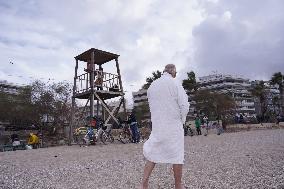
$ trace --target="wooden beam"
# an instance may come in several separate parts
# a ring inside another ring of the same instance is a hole
[[[99,100],[97,100],[97,111],[96,109],[97,113],[97,118],[99,115]]]
[[[111,113],[114,115],[115,115],[117,110],[118,108],[118,112],[122,103],[123,98],[122,100],[123,97],[121,97],[120,101],[114,108]],[[108,123],[111,118],[111,116],[109,115],[105,122]]]
[[[68,145],[72,145],[71,144],[73,140],[73,132],[74,122],[75,116],[74,118],[75,110],[75,100],[76,84],[77,75],[78,67],[78,61],[76,58],[75,73],[74,80],[73,91],[72,102],[71,117],[71,121],[69,129],[69,138]]]
[[[95,62],[94,58],[95,54],[94,56],[94,51],[92,51],[91,54],[91,63],[90,61],[91,66],[90,81],[91,87],[90,85],[91,89],[91,93],[90,96],[91,94],[90,103],[90,116],[93,117],[94,117],[94,60]]]
[[[85,86],[86,92],[88,90],[89,78],[89,73],[86,73],[85,76],[85,80],[86,88]]]
[[[118,77],[120,88],[123,93],[123,88],[122,83],[120,71],[119,67],[118,58],[116,58],[115,61],[116,61],[116,65]],[[126,118],[126,109],[124,95],[122,100],[123,100],[124,115]]]
[[[98,100],[102,103],[103,106],[109,114],[118,125],[120,123],[118,121],[109,109],[108,107],[104,102],[95,91],[94,94]]]

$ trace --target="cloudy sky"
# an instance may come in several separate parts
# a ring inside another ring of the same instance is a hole
[[[129,92],[139,89],[151,72],[155,70],[162,70],[164,65],[168,63],[176,64],[178,71],[178,79],[184,79],[187,72],[194,70],[198,76],[203,76],[214,72],[238,75],[253,79],[269,79],[273,72],[284,71],[284,0],[183,0],[178,1],[166,0],[80,0],[10,0],[0,0],[0,80],[7,80],[14,83],[25,84],[37,78],[47,82],[49,78],[56,82],[65,80],[69,82],[73,82],[75,64],[74,57],[92,47],[116,53],[120,55],[119,59],[124,87]],[[112,69],[115,64],[108,64],[108,70]]]

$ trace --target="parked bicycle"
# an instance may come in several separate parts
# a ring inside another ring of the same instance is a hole
[[[121,128],[122,126],[122,130],[119,134],[119,141],[124,144],[127,143],[133,142],[132,141],[132,136],[131,131],[128,124],[126,123],[120,123]]]
[[[133,141],[133,137],[130,127],[130,125],[125,122],[121,123],[120,124],[121,128],[122,126],[122,130],[119,134],[119,138],[118,140],[122,143],[124,144],[129,143],[135,143],[134,139]],[[140,143],[145,141],[147,140],[146,136],[145,138],[138,127],[138,143]]]
[[[98,132],[98,135],[101,141],[105,144],[109,143],[113,143],[114,141],[114,137],[113,137],[111,132],[112,130],[112,125],[110,124],[106,125],[105,125],[100,128],[102,128],[101,131]]]
[[[114,142],[114,139],[111,133],[112,127],[112,125],[105,125],[103,120],[97,117],[93,117],[93,118],[90,123],[92,124],[87,125],[84,127],[77,128],[75,132],[79,130],[81,132],[80,133],[76,135],[76,143],[80,145],[78,146],[87,146],[92,144],[94,145],[100,140],[103,144],[112,143]],[[95,124],[95,130],[93,127]]]
[[[191,136],[195,135],[194,134],[190,126],[191,124],[187,125],[184,125],[184,136],[190,135]]]

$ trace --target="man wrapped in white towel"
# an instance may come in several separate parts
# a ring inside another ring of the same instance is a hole
[[[148,182],[152,171],[156,163],[168,163],[173,164],[173,169],[175,181],[175,189],[184,189],[181,179],[182,177],[182,168],[184,161],[184,135],[183,124],[185,123],[187,114],[189,109],[188,96],[180,83],[174,79],[176,76],[176,67],[172,64],[167,64],[161,77],[152,83],[147,92],[148,100],[151,114],[152,130],[150,137],[145,143],[143,147],[143,153],[147,161],[145,165],[143,179],[141,189],[148,189]]]

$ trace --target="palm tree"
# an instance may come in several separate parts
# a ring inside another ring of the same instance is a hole
[[[188,78],[184,80],[183,80],[182,84],[185,90],[189,93],[193,90],[195,91],[193,92],[196,92],[198,88],[198,85],[197,85],[195,73],[192,71],[191,71],[187,73]]]
[[[261,117],[263,118],[265,113],[267,109],[266,102],[266,93],[265,88],[264,81],[261,81],[255,85],[250,91],[253,96],[257,98],[260,104],[260,109]]]
[[[162,73],[162,71],[161,73],[158,69],[157,71],[152,72],[152,76],[151,77],[147,77],[146,80],[146,84],[145,84],[141,87],[144,89],[148,89],[153,81],[161,77]]]
[[[279,114],[280,107],[279,104],[280,106],[279,101],[279,97],[278,96],[274,96],[272,99],[272,102],[274,115],[277,115],[276,106]]]
[[[284,75],[280,72],[276,72],[278,73],[274,73],[270,81],[270,84],[274,85],[278,85],[279,93],[280,91],[280,104],[281,108],[280,109],[280,113],[282,116],[284,108],[284,104],[283,99],[284,101],[283,93],[283,89]]]

